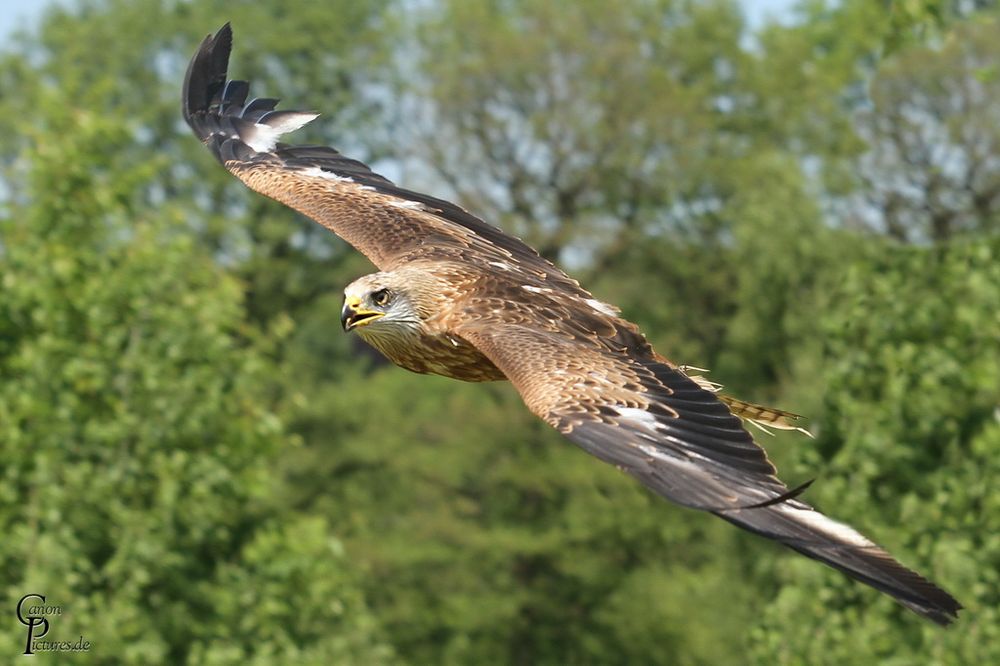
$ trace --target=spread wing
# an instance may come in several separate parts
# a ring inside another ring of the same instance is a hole
[[[849,527],[827,518],[796,498],[802,487],[790,491],[775,475],[775,469],[731,410],[718,398],[654,353],[633,325],[617,317],[612,308],[595,301],[577,283],[522,242],[450,203],[400,188],[362,164],[326,146],[292,146],[279,143],[277,138],[314,120],[316,113],[277,110],[275,98],[249,98],[249,83],[226,80],[232,34],[228,24],[204,40],[189,66],[184,84],[183,115],[194,132],[225,167],[248,186],[307,215],[353,245],[384,271],[418,260],[460,263],[477,290],[506,296],[493,303],[476,302],[474,293],[452,306],[458,321],[453,330],[484,352],[514,383],[531,409],[588,452],[627,471],[656,492],[680,504],[711,512],[744,528],[776,540],[887,593],[920,614],[943,625],[953,621],[961,607],[950,595],[896,562],[889,554]]]
[[[711,512],[743,528],[775,540],[886,593],[916,612],[944,626],[954,620],[961,605],[950,595],[894,560],[887,552],[850,527],[828,518],[795,497],[805,486],[791,490],[775,476],[775,469],[740,421],[718,397],[658,357],[641,348],[631,348],[608,341],[599,329],[587,334],[566,327],[564,322],[592,318],[593,314],[569,304],[562,317],[537,319],[533,322],[477,322],[457,331],[484,353],[512,380],[530,409],[586,451],[632,475],[655,492],[679,504]],[[608,317],[605,327],[614,326],[614,318]]]
[[[311,112],[276,110],[277,98],[249,98],[249,83],[226,79],[233,34],[227,23],[216,35],[206,37],[189,64],[183,87],[183,115],[189,126],[225,168],[251,188],[305,214],[350,243],[384,271],[415,260],[459,261],[490,273],[514,265],[564,289],[584,293],[578,284],[524,243],[481,220],[455,204],[401,188],[363,164],[325,146],[297,146],[278,143],[279,136],[303,126],[319,115]]]

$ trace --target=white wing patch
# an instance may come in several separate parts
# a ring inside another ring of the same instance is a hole
[[[617,316],[619,312],[617,308],[601,301],[592,298],[584,300],[588,305],[595,310],[603,314],[610,316]]]
[[[862,548],[877,546],[850,526],[832,519],[815,510],[809,509],[800,509],[785,503],[777,505],[778,510],[790,514],[798,521],[828,535],[838,541]]]
[[[551,292],[551,289],[545,288],[540,288],[529,285],[522,285],[522,289],[523,289],[532,293],[536,293],[540,294],[548,292]]]
[[[241,139],[256,152],[268,152],[274,149],[280,136],[298,129],[318,117],[319,113],[297,112],[287,112],[277,116],[272,114],[270,123],[254,123],[252,132],[244,132],[251,135],[244,138],[241,134]]]
[[[351,178],[337,175],[337,174],[324,170],[318,167],[309,167],[301,170],[302,175],[321,178],[337,182],[350,183],[354,182]]]
[[[422,211],[426,209],[423,204],[419,202],[402,199],[391,199],[387,201],[389,205],[399,208],[413,210],[418,210]]]
[[[624,418],[642,425],[652,430],[658,430],[658,424],[654,415],[647,411],[632,407],[616,407],[615,410]]]
[[[338,183],[349,184],[354,184],[357,191],[375,191],[374,187],[367,185],[363,185],[356,183],[351,177],[341,176],[332,172],[324,170],[318,167],[310,167],[299,170],[299,173],[312,177],[320,178]],[[403,201],[395,199],[388,199],[386,203],[402,208],[418,209],[421,205],[415,202]]]

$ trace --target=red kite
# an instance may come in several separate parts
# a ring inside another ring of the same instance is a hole
[[[584,450],[634,476],[651,490],[681,505],[708,511],[738,526],[777,541],[892,596],[903,605],[942,626],[954,621],[961,606],[952,596],[902,564],[854,529],[827,517],[797,498],[804,486],[790,490],[739,418],[789,429],[792,415],[717,395],[714,386],[657,354],[635,325],[619,316],[619,310],[598,300],[530,247],[454,204],[402,188],[330,147],[278,144],[279,137],[315,119],[316,113],[276,110],[275,98],[248,99],[248,82],[226,80],[233,33],[228,25],[204,40],[191,62],[184,83],[183,115],[194,132],[226,169],[254,190],[294,208],[340,236],[368,257],[380,270],[347,286],[341,321],[396,364],[413,372],[438,374],[466,381],[511,380],[529,409]]]

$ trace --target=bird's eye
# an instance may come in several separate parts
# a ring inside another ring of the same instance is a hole
[[[372,303],[378,306],[384,306],[390,301],[390,293],[388,289],[384,288],[373,292],[372,291],[371,298]]]

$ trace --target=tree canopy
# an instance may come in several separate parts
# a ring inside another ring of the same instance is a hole
[[[1000,496],[992,488],[1000,473],[1000,106],[995,2],[804,0],[787,19],[751,31],[735,0],[351,2],[87,0],[53,4],[37,27],[0,51],[0,560],[6,609],[36,591],[64,609],[51,623],[51,639],[88,638],[97,663],[795,664],[1000,662]],[[841,575],[706,516],[672,506],[574,447],[529,414],[507,384],[467,385],[391,368],[339,329],[342,286],[372,269],[360,255],[316,225],[248,191],[216,165],[179,118],[179,90],[187,60],[202,37],[228,20],[238,36],[231,70],[261,94],[325,113],[294,140],[331,144],[409,187],[449,198],[534,244],[639,324],[658,350],[676,362],[705,367],[734,395],[806,414],[816,439],[759,436],[789,483],[818,478],[806,497],[830,515],[856,527],[950,591],[967,607],[954,627],[943,631]],[[26,628],[11,618],[0,626],[0,655],[23,653]]]

